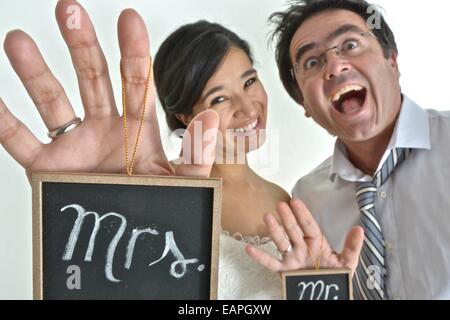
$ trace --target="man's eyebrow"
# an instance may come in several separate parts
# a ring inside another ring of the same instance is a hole
[[[347,24],[342,26],[341,26],[334,31],[330,33],[327,37],[325,41],[329,42],[342,35],[348,32],[354,32],[361,33],[365,32],[362,29],[355,25],[351,24]],[[317,47],[317,43],[310,43],[301,47],[296,51],[295,60],[297,62],[299,62],[302,57],[307,51],[311,50],[316,47]]]
[[[215,93],[224,89],[224,86],[220,85],[212,88],[206,92],[204,96],[202,97],[201,101],[204,102],[208,97],[209,96]],[[243,79],[253,74],[255,74],[258,72],[252,67],[244,72],[240,77],[242,79]]]
[[[355,25],[351,24],[347,24],[338,28],[334,31],[330,33],[327,37],[325,41],[328,42],[329,42],[342,35],[348,32],[364,33],[366,31],[364,31],[359,27]]]
[[[298,63],[302,57],[306,52],[311,50],[316,47],[317,47],[317,44],[315,43],[309,43],[299,48],[296,52],[295,58],[295,62]]]

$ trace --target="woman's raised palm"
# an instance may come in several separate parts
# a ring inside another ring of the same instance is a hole
[[[125,173],[125,158],[123,118],[119,113],[113,93],[106,60],[98,42],[94,29],[86,11],[74,0],[59,1],[56,7],[56,16],[60,30],[69,49],[78,80],[81,98],[85,112],[85,116],[80,126],[70,132],[59,136],[50,143],[45,144],[38,140],[28,128],[12,115],[4,103],[0,99],[0,142],[13,158],[25,168],[28,174],[40,171],[115,173]],[[14,30],[7,34],[4,45],[6,53],[13,67],[35,104],[49,132],[60,127],[76,118],[74,110],[61,85],[46,65],[34,41],[24,31]],[[151,62],[148,33],[141,17],[134,10],[124,10],[119,18],[118,25],[118,33],[121,61],[126,86],[127,122],[129,138],[129,157],[131,161],[143,108],[145,87]],[[162,147],[156,113],[156,97],[151,77],[144,123],[133,172],[140,174],[156,174],[160,175],[177,174],[197,176],[209,176],[210,164],[184,165],[174,168],[168,162]],[[214,112],[210,111],[200,115],[197,119],[203,122],[203,130],[216,129],[218,125],[218,117]],[[79,26],[75,27],[67,21],[75,18],[69,9],[76,5],[79,9]],[[205,146],[214,141],[204,141]]]

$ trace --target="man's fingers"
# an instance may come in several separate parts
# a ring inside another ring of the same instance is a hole
[[[362,227],[358,226],[352,228],[347,237],[345,242],[344,249],[341,256],[347,266],[353,270],[355,270],[358,264],[360,253],[363,245],[364,239],[364,231]]]
[[[183,176],[209,177],[213,163],[214,163],[218,129],[219,125],[219,116],[214,110],[207,110],[197,115],[190,123],[183,137],[182,148],[181,164],[177,165],[175,171],[176,175]]]
[[[156,118],[155,108],[156,100],[153,78],[153,72],[151,68],[150,47],[147,29],[143,20],[137,12],[131,9],[127,9],[122,12],[118,21],[118,36],[121,55],[121,59],[122,75],[124,79],[126,87],[127,98],[126,102],[129,115],[138,118],[141,116],[142,109],[144,102],[144,94],[147,84],[150,88],[147,100],[149,108],[148,113],[151,117]]]
[[[282,263],[277,259],[273,257],[267,253],[251,245],[246,245],[245,249],[247,253],[251,258],[264,267],[272,271],[273,272],[278,272],[282,270]]]
[[[13,158],[25,168],[28,168],[34,161],[34,160],[39,153],[43,146],[37,138],[29,131],[27,127],[16,118],[8,109],[0,97],[0,143]]]
[[[303,202],[297,199],[291,199],[291,207],[304,234],[305,240],[312,240],[321,239],[322,235],[321,231],[317,223],[312,215],[309,210]]]
[[[109,75],[106,59],[98,42],[94,28],[85,9],[76,0],[63,0],[58,2],[55,12],[56,18],[63,37],[67,43],[78,79],[81,97],[85,109],[86,117],[101,117],[118,114],[115,104],[112,87]]]
[[[75,114],[63,88],[47,66],[37,46],[31,37],[24,32],[19,30],[15,30],[8,33],[4,42],[4,48],[13,68],[25,87],[29,95],[34,102],[49,132],[67,123],[75,118]]]
[[[278,222],[274,217],[274,216],[270,214],[266,214],[264,217],[264,221],[267,227],[270,234],[271,238],[277,247],[280,252],[283,252],[289,249],[292,244],[286,233],[284,229]]]
[[[305,243],[303,237],[303,232],[298,224],[297,220],[289,206],[285,203],[281,203],[277,205],[277,210],[280,217],[284,226],[284,228],[290,239],[293,245],[300,246],[304,247]]]

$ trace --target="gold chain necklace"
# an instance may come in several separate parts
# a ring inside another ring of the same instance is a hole
[[[314,264],[315,270],[318,272],[320,270],[320,266],[322,258],[323,252],[323,246],[324,238],[322,234],[321,245],[319,251],[318,257],[314,258],[314,257],[311,250],[308,245],[306,245],[308,252],[309,255]]]
[[[138,145],[141,137],[144,123],[149,87],[151,75],[152,67],[151,56],[150,58],[150,62],[146,84],[145,88],[144,97],[143,109],[142,114],[140,119],[140,123],[132,157],[131,162],[129,160],[128,135],[127,118],[126,95],[126,82],[124,78],[123,66],[121,62],[120,66],[122,89],[123,115],[124,136],[125,148],[125,161],[126,171],[129,176],[132,176],[134,164],[136,157]]]

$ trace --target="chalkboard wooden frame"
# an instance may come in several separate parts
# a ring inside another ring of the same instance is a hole
[[[32,188],[32,202],[33,212],[32,216],[33,266],[33,298],[37,300],[42,300],[44,295],[43,274],[43,255],[42,188],[43,183],[47,182],[85,184],[139,185],[146,186],[178,187],[211,188],[213,191],[213,197],[211,259],[210,284],[210,299],[214,300],[217,299],[218,284],[218,263],[219,259],[221,210],[222,206],[222,180],[213,178],[180,177],[168,176],[151,176],[135,175],[131,177],[124,175],[98,174],[62,173],[33,173],[31,182]]]
[[[289,277],[304,276],[317,276],[326,275],[324,276],[331,275],[341,275],[348,274],[348,281],[349,289],[348,287],[349,296],[349,300],[353,300],[353,287],[351,273],[352,275],[352,269],[324,269],[319,271],[313,270],[307,270],[287,272],[282,272],[282,279],[283,299],[286,300],[288,299],[287,294],[287,282]]]

